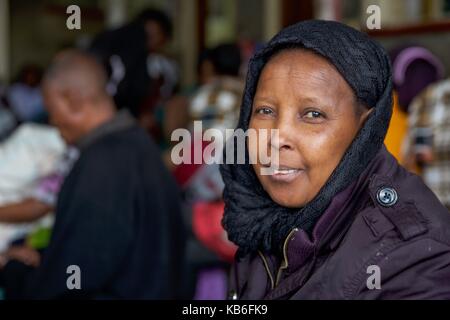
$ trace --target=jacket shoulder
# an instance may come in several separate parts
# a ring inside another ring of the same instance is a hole
[[[450,245],[450,213],[446,207],[441,203],[433,192],[428,188],[420,177],[410,172],[396,162],[395,162],[388,173],[382,175],[376,174],[372,177],[369,186],[369,193],[374,205],[394,226],[403,240],[408,240],[420,236],[432,237]],[[391,193],[396,199],[390,199]]]
[[[373,205],[361,213],[360,223],[364,224],[371,232],[367,233],[367,241],[373,243],[367,253],[365,262],[359,272],[349,278],[344,290],[347,297],[370,299],[392,299],[415,298],[432,299],[445,297],[450,298],[450,218],[450,212],[442,205],[434,194],[424,183],[421,178],[395,163],[387,173],[373,175],[368,186]],[[372,290],[368,288],[367,282],[371,275],[368,268],[376,266],[381,274],[381,290]]]

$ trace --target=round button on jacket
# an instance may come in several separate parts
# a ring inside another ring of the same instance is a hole
[[[379,204],[383,206],[388,207],[392,206],[397,202],[398,198],[397,192],[393,188],[387,187],[382,187],[377,193],[377,200]]]

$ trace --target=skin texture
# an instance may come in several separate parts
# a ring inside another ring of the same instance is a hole
[[[279,163],[272,163],[272,166],[286,169],[271,175],[261,175],[263,166],[258,156],[258,140],[249,136],[248,144],[250,157],[259,180],[263,187],[274,201],[283,206],[293,208],[303,207],[317,195],[334,170],[372,109],[358,107],[353,90],[330,62],[324,58],[307,50],[297,49],[288,49],[280,52],[271,58],[262,71],[255,94],[249,128],[258,129],[279,129],[279,139],[273,139],[267,134],[267,153],[279,152]],[[288,168],[291,173],[287,173]]]

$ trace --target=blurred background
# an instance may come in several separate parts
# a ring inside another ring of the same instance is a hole
[[[57,0],[15,1],[1,0],[0,5],[0,50],[0,81],[11,82],[23,65],[33,63],[43,68],[56,51],[66,46],[87,47],[96,35],[103,30],[118,27],[130,21],[144,9],[149,7],[161,9],[173,20],[174,37],[167,50],[174,56],[181,66],[180,74],[183,85],[189,85],[195,81],[195,67],[198,53],[204,48],[231,41],[250,41],[259,43],[269,40],[280,28],[301,20],[315,18],[339,20],[364,30],[367,17],[366,8],[371,4],[377,4],[381,7],[382,30],[369,33],[389,48],[411,41],[429,46],[444,62],[447,72],[450,65],[450,58],[446,51],[446,43],[450,38],[450,2],[446,0],[399,0],[395,1],[381,0],[275,0],[138,0],[131,1],[119,0],[79,0],[75,1]],[[68,16],[65,9],[72,4],[77,4],[82,10],[82,30],[69,30],[63,27]]]
[[[450,70],[450,0],[132,0],[0,0],[0,253],[13,240],[24,237],[38,249],[45,247],[51,222],[41,220],[37,226],[33,218],[30,225],[4,225],[10,204],[29,200],[31,193],[35,199],[51,206],[56,202],[44,200],[39,192],[42,180],[57,169],[57,160],[67,149],[50,126],[40,87],[41,76],[55,54],[66,48],[76,48],[92,52],[108,73],[108,90],[118,109],[128,109],[159,145],[162,158],[181,188],[186,209],[186,225],[191,233],[187,256],[189,261],[185,272],[191,276],[186,285],[186,297],[204,299],[225,298],[226,276],[236,248],[228,242],[220,223],[223,210],[221,195],[223,185],[217,167],[202,165],[175,165],[170,161],[171,133],[178,128],[192,129],[193,120],[203,120],[203,130],[210,128],[234,128],[237,122],[247,63],[251,56],[282,28],[302,20],[315,19],[337,20],[361,30],[381,43],[391,55],[395,92],[394,114],[385,144],[403,165],[420,175],[446,206],[450,208],[450,89],[448,77]],[[81,8],[81,29],[70,30],[66,27],[67,7],[74,4]],[[368,30],[367,21],[371,14],[366,11],[371,4],[380,8],[381,29]],[[48,192],[57,198],[58,189]]]

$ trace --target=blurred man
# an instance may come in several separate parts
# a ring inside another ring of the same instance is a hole
[[[156,146],[125,110],[116,114],[114,103],[106,92],[106,77],[102,68],[88,55],[75,51],[67,51],[57,55],[45,76],[43,86],[44,96],[51,120],[58,128],[65,142],[80,149],[80,157],[65,180],[59,195],[56,211],[56,219],[50,244],[43,255],[39,267],[35,269],[25,268],[16,262],[6,264],[3,273],[7,297],[48,299],[57,298],[128,299],[160,299],[175,298],[183,256],[184,232],[179,205],[178,190],[160,160]],[[69,285],[71,276],[78,277],[79,285],[74,288]],[[35,260],[18,259],[36,266],[39,262]],[[79,274],[72,274],[70,270],[78,270]],[[17,258],[17,251],[13,258]]]

